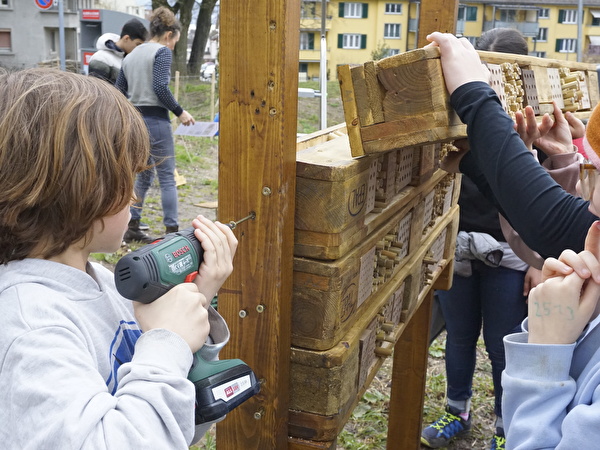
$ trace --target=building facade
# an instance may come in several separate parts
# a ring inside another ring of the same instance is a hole
[[[59,65],[59,9],[56,0],[47,10],[37,6],[35,0],[0,0],[0,66],[10,68],[23,68],[34,67],[43,63]],[[100,9],[101,3],[94,0],[62,0],[63,4],[64,36],[65,44],[65,58],[69,65],[69,70],[81,70],[82,57],[81,52],[82,47],[88,50],[93,47],[85,38],[93,34],[104,32],[120,33],[122,24],[133,16],[124,12],[110,11]],[[85,9],[98,11],[99,20],[82,21],[82,13]],[[131,12],[144,12],[140,9],[130,9]],[[93,31],[87,27],[97,27]]]
[[[583,0],[582,42],[578,44],[578,0],[543,0],[503,1],[479,0],[459,3],[456,32],[474,42],[483,32],[493,28],[506,27],[519,29],[527,39],[531,55],[556,59],[577,60],[577,44],[581,45],[583,61],[600,62],[600,0]],[[335,72],[338,65],[360,63],[414,49],[417,45],[418,23],[420,1],[363,0],[358,2],[343,2],[328,0],[325,29],[328,79],[335,79]],[[322,4],[320,0],[303,0],[301,5],[300,60],[299,70],[301,79],[317,79],[319,75],[322,23],[321,18]]]

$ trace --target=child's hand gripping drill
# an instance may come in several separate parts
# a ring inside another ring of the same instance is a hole
[[[195,282],[198,292],[210,301],[232,270],[232,260],[238,242],[231,232],[241,221],[255,218],[253,212],[249,216],[237,222],[231,222],[225,226],[214,223],[204,218],[194,219],[194,227],[170,234],[123,257],[117,264],[115,270],[115,283],[120,294],[129,299],[144,303],[150,303],[167,293],[170,289],[184,282]],[[223,416],[259,391],[260,387],[252,370],[240,359],[205,362],[197,351],[194,355],[194,363],[188,377],[196,386],[196,424],[214,420]]]

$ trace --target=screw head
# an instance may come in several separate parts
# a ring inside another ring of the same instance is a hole
[[[240,310],[239,313],[238,312],[240,318],[245,318],[247,315],[247,311],[245,310]]]
[[[265,196],[270,196],[272,192],[270,188],[268,186],[264,186],[262,190],[262,194]]]

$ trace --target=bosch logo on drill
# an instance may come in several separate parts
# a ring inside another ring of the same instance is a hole
[[[240,389],[240,387],[238,383],[236,381],[236,383],[232,385],[225,388],[225,394],[228,399],[230,397],[237,393]]]
[[[184,245],[184,246],[172,252],[172,255],[176,258],[181,256],[190,251],[190,247],[188,245]]]

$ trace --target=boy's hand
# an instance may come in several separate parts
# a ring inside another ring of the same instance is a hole
[[[577,273],[580,278],[586,279],[591,277],[600,285],[600,221],[595,221],[588,231],[584,247],[584,251],[577,254],[571,250],[566,250],[561,253],[559,259],[549,258],[545,261],[542,270],[542,281],[559,276],[565,276],[573,272]]]
[[[134,313],[143,332],[158,328],[166,329],[180,335],[188,344],[192,352],[196,352],[203,346],[210,331],[208,313],[205,307],[207,303],[206,297],[200,293],[197,286],[193,283],[183,283],[174,287],[165,294],[153,302],[146,304],[133,301]]]
[[[233,272],[233,259],[237,248],[238,242],[230,227],[219,222],[214,222],[202,216],[198,216],[192,223],[195,228],[195,236],[200,242],[204,251],[203,260],[198,270],[198,274],[194,281],[198,287],[199,291],[205,295],[209,302],[215,296],[219,289],[227,278]]]
[[[458,38],[451,34],[446,33],[434,32],[427,36],[427,40],[440,48],[443,73],[448,92],[451,94],[459,87],[469,82],[476,81],[482,81],[489,84],[490,72],[481,62],[479,56],[470,42],[465,38]]]
[[[591,318],[596,308],[600,294],[600,285],[591,280],[582,279],[575,272],[565,276],[560,276],[549,279],[532,290],[529,297],[529,313],[528,318],[529,332],[528,343],[549,344],[571,344],[576,341]]]

